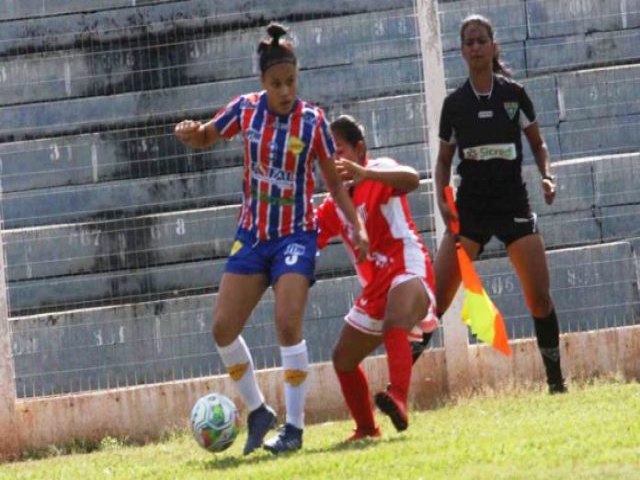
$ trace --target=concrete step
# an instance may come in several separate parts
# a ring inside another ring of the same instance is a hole
[[[79,205],[84,209],[101,201],[103,219],[44,227],[7,230],[4,234],[8,278],[10,282],[25,280],[128,269],[224,257],[229,250],[239,209],[239,205],[233,205],[154,214],[111,220],[107,219],[109,212],[122,214],[126,206],[133,212],[146,203],[129,201],[133,191],[140,198],[150,192],[161,191],[167,183],[165,178],[162,183],[120,182],[120,187],[105,191],[100,187],[88,187]],[[634,172],[639,159],[638,153],[554,163],[558,192],[554,205],[548,206],[544,201],[537,167],[529,166],[523,170],[533,210],[537,212],[546,243],[552,249],[623,238],[636,228],[633,215],[640,203],[638,177]],[[213,203],[210,191],[215,191],[218,199],[239,197],[233,181],[241,176],[236,168],[219,171],[222,176],[209,179],[216,171],[195,175],[192,183],[185,182],[190,188],[173,191],[172,198],[165,192],[164,200],[159,205],[190,201],[196,203],[203,201],[199,194]],[[432,183],[425,179],[419,191],[410,195],[412,211],[420,231],[433,231]],[[59,210],[46,212],[47,218],[65,215],[80,217],[83,212],[65,210],[77,196],[71,196],[71,191],[63,190],[58,201],[52,190],[42,197],[46,206],[58,205]],[[7,194],[5,201],[5,216],[16,206],[26,206],[25,214],[33,211],[32,202]],[[492,255],[504,248],[497,241],[489,244],[486,251]],[[610,217],[603,208],[620,208],[627,214],[613,213]],[[16,223],[16,217],[8,217],[5,222]]]
[[[594,0],[567,0],[563,2],[559,2],[552,0],[527,0],[526,5],[527,21],[531,38],[557,37],[598,32],[614,31],[629,28],[635,28],[640,26],[640,13],[637,0],[629,2],[605,2]]]
[[[158,44],[175,41],[175,31],[181,32],[181,37],[194,32],[221,31],[266,25],[271,20],[285,21],[292,18],[320,18],[381,10],[381,11],[412,7],[413,3],[408,0],[378,0],[374,3],[358,0],[328,0],[322,3],[293,0],[288,2],[248,0],[239,9],[237,3],[224,0],[191,0],[170,2],[131,8],[10,21],[5,23],[0,31],[0,56],[17,55],[28,52],[50,51],[81,46],[92,46],[117,41],[124,42],[152,38]]]
[[[569,70],[575,71],[619,64],[623,65],[633,62],[637,63],[640,58],[640,28],[601,32],[589,31],[575,35],[527,40],[526,45],[527,76],[533,76],[553,72]]]
[[[550,271],[551,289],[562,333],[636,324],[640,316],[639,292],[636,277],[638,273],[634,264],[631,246],[628,241],[546,252]],[[482,278],[485,289],[505,318],[510,339],[534,336],[533,323],[527,311],[517,278],[507,258],[500,258],[476,262],[476,269]]]
[[[93,12],[128,7],[142,6],[179,1],[181,0],[49,0],[45,2],[41,0],[4,0],[0,5],[0,21],[26,19],[31,19],[39,17],[45,17],[64,14]]]
[[[0,159],[2,163],[2,188],[5,193],[59,186],[84,185],[119,180],[185,173],[244,165],[242,139],[237,138],[230,142],[222,142],[212,149],[197,150],[184,147],[174,136],[174,122],[164,126],[136,128],[0,144]],[[366,128],[369,149],[374,156],[390,155],[422,172],[427,170],[428,150],[425,144],[425,123],[422,94],[413,94],[345,104],[337,103],[325,110],[330,119],[347,112],[357,117]]]
[[[115,95],[11,106],[0,108],[0,121],[4,122],[0,132],[0,141],[12,141],[70,134],[84,133],[96,129],[120,129],[146,123],[178,121],[186,116],[208,117],[225,103],[239,94],[262,89],[256,77],[173,88]],[[366,64],[359,64],[304,71],[300,72],[299,95],[304,99],[323,106],[370,99],[380,97],[391,97],[420,91],[421,64],[417,56]],[[216,99],[209,104],[203,106],[203,99]],[[340,89],[335,88],[336,84],[342,85]]]
[[[149,35],[127,45],[120,39],[105,43],[94,43],[90,49],[78,47],[72,50],[62,50],[12,57],[3,64],[0,85],[0,97],[10,104],[124,93],[134,91],[164,89],[199,83],[217,82],[237,78],[253,78],[258,75],[254,54],[257,43],[265,35],[264,26],[243,30],[215,31],[193,34],[172,42]],[[413,8],[393,10],[297,22],[292,27],[301,68],[305,70],[330,66],[368,63],[383,60],[417,55],[417,30]],[[177,24],[172,35],[179,36]],[[25,88],[26,84],[38,88]]]
[[[217,290],[234,234],[237,215],[231,214],[237,208],[224,210],[223,216],[199,211],[139,219],[139,227],[125,231],[116,229],[126,225],[122,221],[102,225],[103,231],[95,225],[85,230],[72,226],[51,229],[48,236],[40,235],[35,242],[24,243],[19,235],[7,241],[8,285],[10,311],[19,314],[146,300],[198,291]],[[424,189],[409,198],[417,228],[433,237],[433,216],[429,194]],[[337,271],[351,270],[351,263],[346,256],[338,256],[339,262],[320,262],[317,271],[318,276],[335,275]],[[340,250],[342,246],[334,245],[329,250]],[[328,252],[325,257],[332,258]]]
[[[163,381],[224,372],[209,333],[215,295],[195,295],[157,301],[12,318],[12,336],[18,394],[24,396],[84,390],[101,387]],[[562,332],[584,331],[593,328],[634,324],[640,318],[636,269],[630,244],[623,242],[548,253],[552,288]],[[354,276],[318,281],[311,291],[305,318],[305,333],[312,362],[328,361],[345,315],[360,289]],[[475,262],[476,267],[489,294],[505,316],[511,339],[533,336],[532,321],[526,312],[514,273],[506,258]],[[252,349],[257,368],[272,367],[281,364],[273,324],[273,296],[269,290],[256,309],[243,335]]]

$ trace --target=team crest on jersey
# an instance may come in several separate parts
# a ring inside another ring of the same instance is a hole
[[[299,155],[302,151],[304,148],[304,144],[299,138],[295,136],[291,136],[289,139],[288,144],[288,150],[294,154],[295,155]]]
[[[236,239],[232,246],[230,253],[230,256],[232,256],[236,254],[243,246],[242,242]]]
[[[519,106],[517,102],[504,102],[504,108],[508,115],[512,121],[515,117],[518,111]]]

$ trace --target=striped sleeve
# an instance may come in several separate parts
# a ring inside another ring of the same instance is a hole
[[[240,131],[241,127],[240,121],[242,105],[244,100],[241,95],[233,100],[225,107],[218,111],[218,112],[214,117],[214,124],[216,128],[224,138],[230,139]]]
[[[332,159],[335,153],[335,145],[330,130],[330,126],[322,110],[318,108],[318,115],[316,127],[314,149],[320,161],[324,161],[330,159]]]

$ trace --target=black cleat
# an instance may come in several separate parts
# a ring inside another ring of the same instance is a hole
[[[261,446],[266,433],[271,429],[275,427],[277,419],[275,412],[271,407],[263,403],[262,405],[250,413],[247,420],[248,430],[247,440],[244,447],[243,454],[248,455]]]
[[[298,428],[291,424],[287,423],[280,427],[278,434],[265,442],[263,448],[274,454],[277,454],[299,450],[302,446],[302,441],[303,429]]]

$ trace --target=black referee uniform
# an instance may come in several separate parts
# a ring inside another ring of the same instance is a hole
[[[521,237],[537,232],[536,215],[530,209],[526,187],[522,179],[522,131],[536,120],[534,107],[523,86],[509,78],[494,73],[492,88],[488,95],[479,95],[474,89],[470,80],[447,96],[444,102],[440,122],[439,135],[441,140],[457,147],[460,162],[456,170],[462,180],[457,192],[457,203],[462,235],[482,245],[486,244],[493,235],[507,245]]]

